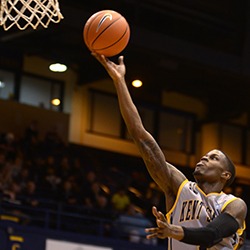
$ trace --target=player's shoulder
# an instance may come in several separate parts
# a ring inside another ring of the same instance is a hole
[[[224,209],[224,212],[229,210],[232,211],[247,211],[247,206],[245,202],[242,198],[236,197],[232,195],[228,195],[229,197],[233,197],[225,204],[223,211]]]
[[[229,214],[236,219],[240,227],[245,227],[245,221],[247,213],[247,206],[243,199],[239,198],[236,198],[231,202],[226,205],[223,210],[222,213],[227,213]]]
[[[224,193],[222,190],[221,195],[221,196],[225,197],[228,201],[229,200],[230,203],[233,202],[236,204],[240,204],[242,205],[246,204],[244,200],[240,197],[238,197],[232,194],[230,194]]]
[[[246,207],[247,206],[245,202],[242,198],[238,197],[235,197],[235,198],[232,202],[238,206],[241,206]]]

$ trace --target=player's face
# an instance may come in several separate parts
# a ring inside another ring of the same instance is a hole
[[[212,150],[207,154],[201,158],[201,159],[196,165],[196,167],[193,173],[194,176],[196,180],[201,181],[215,182],[219,180],[223,172],[226,171],[226,164],[227,164],[225,155],[220,151],[218,150]]]

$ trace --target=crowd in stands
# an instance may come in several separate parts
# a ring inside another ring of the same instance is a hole
[[[47,133],[42,141],[38,139],[39,131],[39,125],[37,121],[33,121],[30,125],[24,132],[24,137],[18,138],[14,133],[2,133],[0,140],[0,192],[2,201],[34,207],[39,207],[42,200],[47,200],[73,206],[80,206],[89,209],[99,210],[96,216],[105,216],[121,223],[120,229],[127,233],[129,240],[135,242],[142,242],[148,244],[157,244],[157,241],[145,241],[145,232],[143,228],[154,225],[155,221],[151,211],[152,206],[155,205],[161,211],[165,212],[165,206],[164,195],[150,177],[142,165],[142,169],[130,166],[125,170],[116,166],[108,166],[108,162],[103,163],[97,160],[98,156],[94,155],[85,154],[83,149],[81,154],[71,154],[67,143],[63,142],[54,125]],[[111,224],[107,223],[104,226],[107,232],[114,236],[117,232]],[[127,225],[123,222],[130,222]],[[106,212],[108,213],[100,213],[100,211]]]
[[[54,125],[46,134],[43,140],[39,140],[39,126],[38,121],[33,121],[30,125],[24,132],[24,136],[19,138],[14,133],[2,133],[0,140],[0,185],[1,201],[8,202],[14,204],[20,204],[39,208],[41,205],[41,200],[46,200],[74,206],[80,206],[90,209],[95,209],[107,212],[106,214],[98,212],[95,216],[106,216],[118,222],[123,221],[126,216],[131,217],[136,217],[138,220],[130,220],[140,224],[139,235],[145,235],[144,230],[145,226],[151,226],[153,218],[151,211],[152,204],[164,208],[164,203],[163,194],[152,181],[147,174],[145,170],[141,171],[135,170],[132,165],[127,168],[127,172],[113,166],[108,166],[107,160],[105,166],[98,162],[96,155],[85,154],[83,149],[82,154],[71,154],[68,143],[63,142]],[[129,222],[131,226],[124,228],[124,232],[132,231],[131,241],[138,242],[142,239],[133,228],[133,223]]]

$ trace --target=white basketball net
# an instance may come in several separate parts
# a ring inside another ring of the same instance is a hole
[[[10,29],[15,23],[19,29],[22,30],[26,29],[30,25],[35,30],[40,23],[44,28],[47,28],[50,22],[58,23],[63,17],[60,11],[59,7],[58,0],[1,0],[0,13],[0,25],[6,30]]]

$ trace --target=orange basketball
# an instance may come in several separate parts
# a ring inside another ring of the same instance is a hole
[[[101,54],[107,57],[111,57],[116,55],[123,51],[127,45],[130,37],[130,29],[128,24],[126,20],[122,15],[115,11],[109,10],[104,10],[96,13],[91,16],[87,21],[84,27],[83,34],[84,41],[89,50],[96,53]]]

